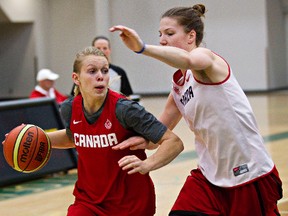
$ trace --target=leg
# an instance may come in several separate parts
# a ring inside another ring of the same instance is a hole
[[[75,203],[69,206],[67,216],[84,216],[82,215],[89,216],[95,216],[95,215],[89,208],[84,205],[83,205],[80,203]]]
[[[179,194],[173,206],[169,216],[178,216],[182,215],[193,216],[199,215],[200,216],[209,215],[213,216],[220,215],[224,215],[222,209],[221,200],[214,195],[214,191],[219,189],[215,186],[208,182],[207,180],[203,175],[199,169],[192,171],[190,176],[187,177],[186,181]]]

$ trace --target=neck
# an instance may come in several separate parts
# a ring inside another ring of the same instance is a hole
[[[82,95],[83,99],[83,102],[84,108],[87,113],[91,115],[92,114],[96,112],[101,108],[105,101],[107,95],[107,93],[105,97],[97,98],[95,100],[95,95],[93,98],[89,98],[85,97],[85,99]]]

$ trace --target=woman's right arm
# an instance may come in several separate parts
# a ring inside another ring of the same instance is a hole
[[[61,129],[63,130],[59,130],[51,132],[47,132],[47,134],[49,137],[51,142],[52,148],[60,149],[75,148],[75,144],[74,144],[73,140],[70,139],[66,133],[66,129]]]

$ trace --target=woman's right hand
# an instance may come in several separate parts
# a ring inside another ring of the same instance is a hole
[[[135,52],[138,52],[143,49],[144,45],[143,41],[141,39],[135,30],[132,29],[125,26],[119,25],[117,25],[110,28],[109,31],[113,32],[117,31],[121,31],[120,36],[125,45],[130,49]]]

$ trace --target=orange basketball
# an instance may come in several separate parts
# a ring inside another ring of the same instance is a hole
[[[14,169],[20,172],[29,173],[34,172],[42,168],[48,161],[50,157],[51,149],[51,145],[50,140],[44,130],[37,126],[30,124],[23,124],[11,130],[8,135],[7,135],[3,144],[3,150],[4,156],[8,164]]]

